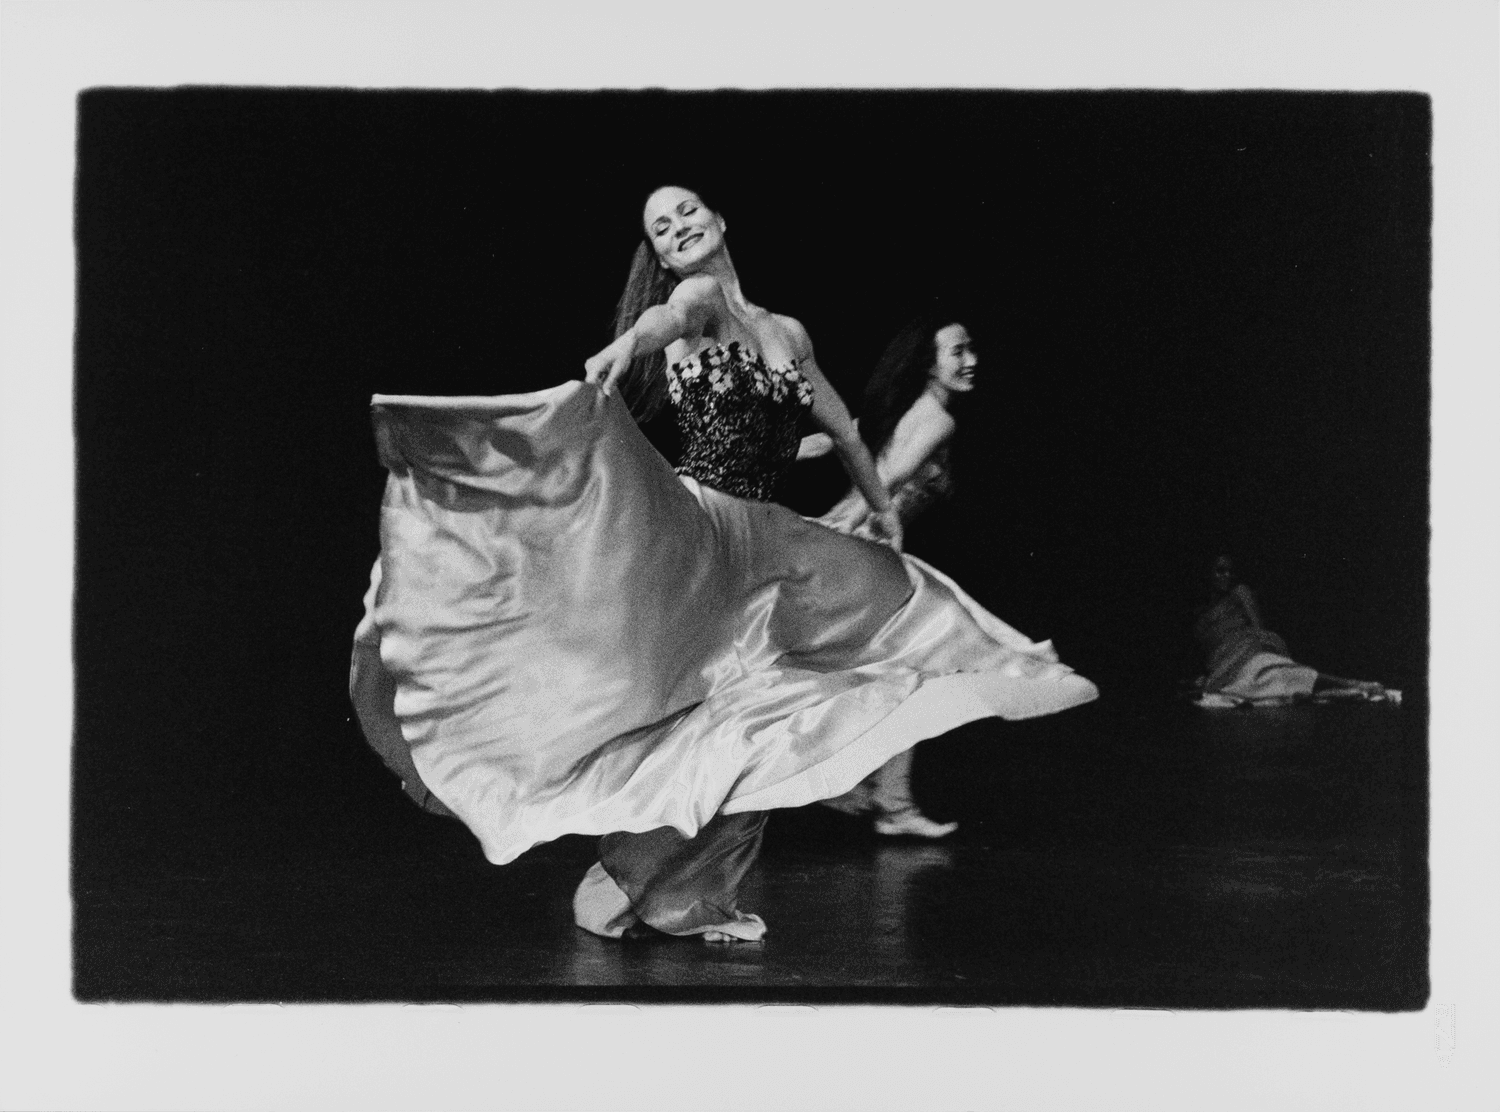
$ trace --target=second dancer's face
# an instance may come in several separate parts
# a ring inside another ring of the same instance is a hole
[[[930,373],[931,378],[951,392],[963,393],[974,390],[974,377],[978,362],[970,335],[962,324],[954,323],[939,329],[935,335],[936,361]]]
[[[647,200],[643,214],[644,227],[647,237],[663,266],[681,276],[692,274],[723,247],[725,226],[723,219],[708,208],[696,194],[680,187],[668,186],[658,190]]]

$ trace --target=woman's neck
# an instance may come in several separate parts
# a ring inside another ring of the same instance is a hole
[[[931,395],[941,408],[948,409],[952,395],[952,391],[941,383],[935,378],[929,378],[926,387],[926,392]]]
[[[731,311],[738,316],[748,316],[759,311],[758,308],[748,301],[743,294],[736,268],[726,246],[705,262],[702,268],[695,273],[712,275],[718,282],[726,302]]]

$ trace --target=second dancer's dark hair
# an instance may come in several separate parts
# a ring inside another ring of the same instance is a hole
[[[941,310],[934,309],[923,313],[904,327],[890,342],[882,353],[864,391],[859,424],[860,435],[876,460],[890,440],[897,425],[926,389],[930,374],[937,361],[936,333],[945,326],[956,322]]]

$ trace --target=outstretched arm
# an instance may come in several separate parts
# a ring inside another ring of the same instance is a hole
[[[809,336],[799,323],[789,318],[780,318],[790,333],[799,363],[799,369],[813,387],[814,395],[812,414],[815,422],[826,431],[846,471],[874,511],[872,525],[875,533],[899,552],[902,539],[901,524],[867,447],[863,443],[845,405],[819,369]]]
[[[717,280],[709,276],[701,275],[687,278],[675,288],[667,303],[648,308],[629,329],[585,362],[585,381],[600,385],[602,393],[608,397],[616,382],[636,357],[661,350],[678,339],[699,334],[712,314],[716,302],[723,299]]]

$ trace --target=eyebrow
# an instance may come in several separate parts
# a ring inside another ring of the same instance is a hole
[[[676,207],[672,210],[680,213],[683,212],[684,206],[699,206],[703,203],[695,198],[690,197],[680,201]],[[653,229],[657,229],[662,222],[667,220],[667,216],[664,214],[652,220],[649,226]]]

